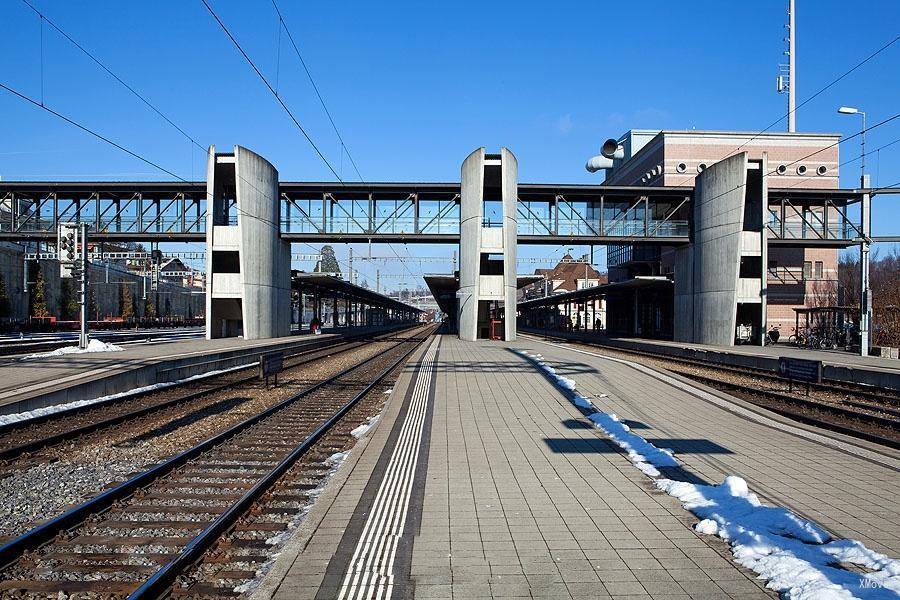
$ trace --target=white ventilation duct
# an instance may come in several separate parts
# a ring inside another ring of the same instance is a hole
[[[601,147],[601,154],[606,157],[612,159],[620,159],[624,158],[624,148],[614,139],[610,138],[605,141]]]
[[[588,172],[593,173],[603,169],[611,169],[613,165],[612,159],[601,155],[597,155],[588,160],[585,167]]]

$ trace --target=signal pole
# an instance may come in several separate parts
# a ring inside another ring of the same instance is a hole
[[[81,253],[78,260],[81,264],[80,318],[79,349],[86,349],[89,343],[88,320],[88,306],[89,302],[88,279],[89,262],[88,253],[87,222],[80,223]]]

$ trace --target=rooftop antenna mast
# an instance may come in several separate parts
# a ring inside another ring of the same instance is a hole
[[[795,92],[796,88],[795,51],[796,32],[795,25],[795,0],[788,0],[788,23],[784,26],[788,30],[788,34],[784,41],[788,42],[788,47],[784,54],[788,56],[788,64],[779,64],[779,74],[777,78],[777,92],[788,94],[788,132],[796,132],[795,109]]]

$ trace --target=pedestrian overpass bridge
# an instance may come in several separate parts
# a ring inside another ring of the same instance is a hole
[[[518,244],[676,245],[675,303],[681,314],[708,314],[700,321],[721,324],[716,330],[677,334],[675,338],[706,342],[730,336],[728,323],[737,312],[756,323],[765,323],[767,249],[770,245],[842,247],[870,240],[867,220],[870,190],[769,189],[765,162],[741,152],[707,167],[696,177],[694,187],[664,187],[518,183],[518,159],[505,147],[495,154],[477,148],[462,162],[460,183],[325,183],[281,182],[276,168],[264,158],[238,145],[230,152],[208,151],[207,182],[0,182],[0,241],[55,241],[60,222],[88,223],[92,241],[201,241],[206,243],[206,337],[270,338],[290,333],[290,246],[291,242],[459,243],[460,262],[455,294],[460,338],[470,340],[481,338],[501,305],[505,340],[515,339]]]
[[[55,241],[59,222],[88,222],[92,239],[100,241],[207,241],[207,182],[18,182],[0,181],[0,240],[13,241],[39,240]],[[458,243],[460,238],[460,209],[461,187],[459,183],[395,183],[278,182],[278,228],[281,239],[291,242]],[[518,244],[574,244],[597,245],[630,243],[688,244],[693,187],[632,187],[595,185],[518,183],[516,210],[516,228]],[[844,247],[860,240],[858,204],[865,190],[817,190],[795,189],[768,189],[768,243],[786,245]],[[501,210],[485,201],[483,226],[499,225]],[[239,214],[233,196],[226,211],[227,222],[236,224]]]

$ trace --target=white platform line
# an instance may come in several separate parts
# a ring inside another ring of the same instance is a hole
[[[340,590],[339,600],[390,599],[393,589],[393,564],[397,549],[397,543],[402,536],[416,471],[419,455],[438,339],[435,338],[424,355],[405,419],[358,543],[355,549]]]

